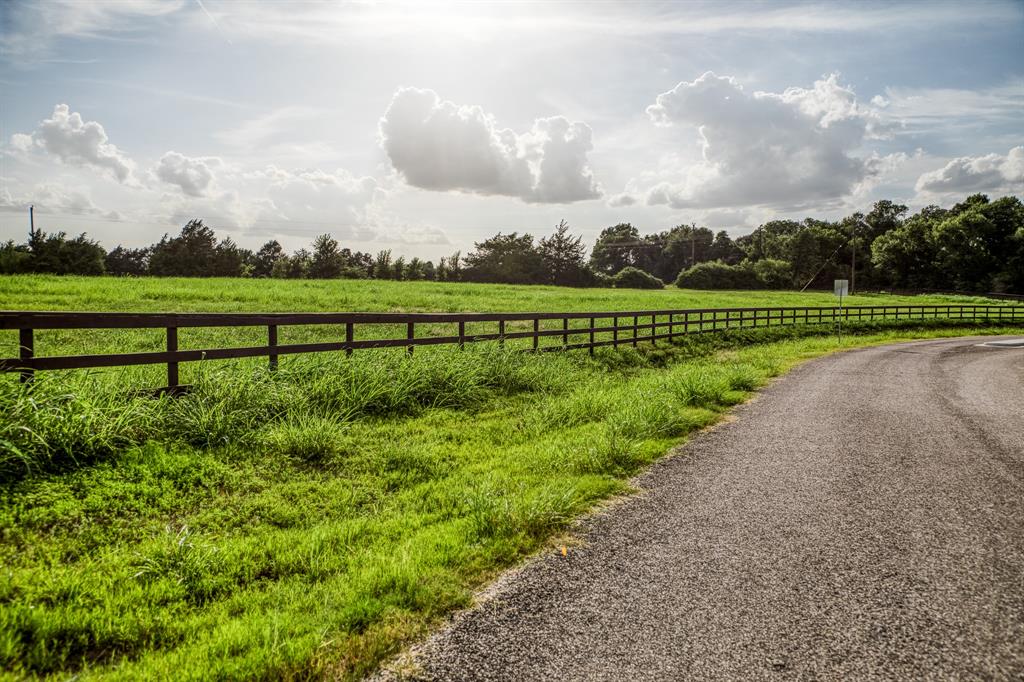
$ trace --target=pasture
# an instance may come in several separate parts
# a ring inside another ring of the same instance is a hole
[[[770,306],[833,306],[838,301],[830,292],[712,291],[677,290],[575,289],[561,287],[428,282],[402,282],[371,280],[277,280],[161,278],[101,278],[30,275],[0,277],[0,297],[6,310],[44,310],[142,312],[322,312],[350,311],[371,312],[574,312]],[[164,349],[165,337],[162,329],[136,330],[49,330],[36,333],[36,356],[98,353],[155,351]],[[188,328],[179,331],[179,345],[182,349],[258,345],[266,342],[266,328]],[[847,297],[846,305],[997,304],[1001,302],[978,297],[946,296],[893,296],[872,294]],[[345,337],[341,325],[281,327],[279,344],[337,341]],[[160,366],[140,366],[103,372],[126,386],[162,385]],[[364,325],[357,331],[372,338],[402,338],[406,332],[404,325]],[[0,330],[0,356],[17,356],[17,332]],[[417,335],[449,336],[457,332],[454,325],[436,324],[418,327]],[[467,324],[466,334],[497,332],[496,324]],[[182,365],[182,382],[191,382],[199,368],[194,362]],[[259,365],[257,360],[232,361],[225,364],[242,368]],[[509,324],[508,332],[529,331],[528,322]],[[569,327],[583,327],[587,321],[574,321]],[[223,363],[210,361],[204,367],[220,367]],[[559,320],[551,320],[546,328],[557,328]],[[510,346],[529,347],[525,340]]]
[[[408,357],[398,349],[288,357],[275,374],[256,360],[190,364],[191,392],[179,398],[140,396],[123,385],[158,380],[160,368],[40,373],[31,389],[0,376],[0,665],[14,677],[165,679],[357,678],[471,599],[474,589],[530,553],[572,546],[569,522],[604,499],[630,491],[627,478],[803,359],[841,349],[908,338],[1013,331],[990,325],[858,323],[840,345],[824,328],[747,329],[683,339],[678,344],[583,353],[524,354],[492,345],[433,349]],[[30,276],[0,278],[0,299],[5,309],[145,311],[568,311],[776,305],[833,305],[833,296],[819,293],[579,290],[544,287],[356,281],[90,279]],[[44,350],[55,353],[147,348],[163,340],[154,332],[50,332],[40,335]],[[948,297],[851,297],[850,305],[962,302]],[[245,331],[198,331],[187,343],[243,344]],[[14,336],[6,336],[3,355],[11,354]],[[329,333],[296,328],[294,335]]]

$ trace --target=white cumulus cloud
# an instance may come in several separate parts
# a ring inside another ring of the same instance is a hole
[[[43,120],[31,134],[13,134],[11,140],[12,147],[21,151],[42,150],[58,158],[61,162],[69,165],[99,168],[108,172],[121,183],[127,183],[133,180],[132,176],[134,163],[113,144],[109,143],[107,135],[102,125],[95,121],[84,121],[79,112],[72,112],[67,104],[57,104],[50,118]]]
[[[944,193],[959,193],[985,191],[996,192],[1024,192],[1024,146],[1015,146],[1005,155],[995,153],[976,157],[962,157],[951,160],[944,167],[921,174],[916,183],[916,191],[935,194]]]
[[[202,197],[207,195],[215,181],[213,168],[223,165],[218,157],[203,157],[199,158],[189,157],[173,151],[169,151],[163,155],[153,170],[154,175],[163,182],[179,187],[184,194],[194,197]]]
[[[561,116],[537,119],[529,132],[519,134],[507,128],[499,128],[493,117],[478,106],[462,106],[443,100],[432,90],[400,88],[380,122],[381,143],[392,164],[409,184],[423,189],[516,197],[530,203],[565,203],[601,197],[601,192],[590,169],[587,155],[593,148],[591,129],[583,122],[572,122]]]
[[[791,87],[780,93],[748,92],[734,79],[707,72],[692,82],[681,82],[673,89],[658,96],[646,112],[658,126],[690,126],[698,130],[702,157],[699,162],[681,170],[681,180],[660,182],[649,188],[645,197],[648,204],[667,204],[675,208],[706,208],[763,205],[795,205],[845,197],[878,170],[876,161],[854,155],[866,140],[888,136],[892,131],[873,108],[859,103],[852,89],[841,84],[835,73],[814,83],[812,88]]]

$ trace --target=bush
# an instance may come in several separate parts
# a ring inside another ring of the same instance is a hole
[[[698,264],[680,273],[675,283],[678,288],[703,289],[757,289],[763,286],[757,275],[754,268],[747,262],[736,265],[727,265],[719,261]]]
[[[619,271],[613,278],[614,288],[653,289],[663,289],[665,285],[663,281],[644,271],[633,267],[626,267]]]
[[[762,287],[768,289],[785,289],[791,287],[793,283],[792,267],[790,263],[777,259],[765,258],[754,263],[753,268],[755,274]]]

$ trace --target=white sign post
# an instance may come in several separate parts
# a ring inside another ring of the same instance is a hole
[[[841,339],[843,308],[843,298],[848,295],[849,289],[849,280],[843,279],[834,280],[834,293],[839,299],[838,339],[841,344]]]

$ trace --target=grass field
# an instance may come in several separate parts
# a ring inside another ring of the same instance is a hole
[[[832,306],[837,302],[831,292],[756,291],[706,291],[682,290],[671,287],[662,290],[590,289],[538,286],[363,280],[285,280],[156,278],[94,278],[41,275],[0,276],[0,308],[8,310],[75,310],[157,312],[294,312],[323,311],[479,312],[590,311],[783,305]],[[921,296],[887,296],[871,294],[847,297],[848,305],[923,304],[955,302],[1000,303],[979,297]]]
[[[836,298],[829,292],[705,291],[680,290],[673,287],[655,291],[603,289],[578,289],[538,286],[356,280],[274,280],[162,278],[93,278],[36,275],[28,276],[0,276],[0,299],[3,309],[144,312],[297,312],[348,311],[431,312],[514,312],[607,311],[774,306],[835,306]],[[35,333],[36,356],[49,355],[157,351],[165,349],[164,330],[46,330]],[[266,342],[266,328],[191,328],[178,331],[181,349],[260,345]],[[1001,302],[977,297],[860,295],[847,298],[847,305],[940,304],[944,303],[997,304]],[[345,337],[341,325],[280,327],[280,344],[337,341]],[[105,370],[117,381],[130,386],[163,385],[161,366]],[[355,339],[405,337],[405,325],[359,325]],[[457,334],[456,324],[417,325],[418,336],[449,336]],[[0,330],[0,357],[17,355],[17,332]],[[495,323],[473,323],[466,326],[468,334],[497,332]],[[182,364],[182,382],[193,382],[199,369],[195,363]],[[244,368],[257,366],[262,360],[232,361],[223,364]],[[530,322],[511,322],[506,331],[529,331]],[[561,322],[552,319],[540,328],[557,329]],[[529,340],[511,341],[510,346],[527,347]],[[569,327],[586,327],[586,320],[574,321]],[[561,339],[549,338],[542,343],[557,345]],[[207,367],[222,366],[212,361]]]
[[[473,590],[507,566],[549,545],[574,517],[610,496],[626,492],[631,475],[795,363],[841,347],[821,329],[789,327],[690,337],[671,347],[540,355],[517,353],[488,344],[405,356],[400,350],[294,357],[270,374],[260,362],[194,366],[194,391],[179,399],[135,397],[121,388],[126,375],[115,373],[41,373],[30,390],[5,377],[0,383],[0,666],[13,678],[236,679],[359,677],[453,610],[469,603]],[[127,310],[561,310],[831,303],[831,295],[598,291],[419,283],[102,280],[21,277],[0,279],[4,308]],[[902,326],[858,324],[841,348],[909,338],[1013,330],[929,325]],[[53,352],[69,352],[98,342],[54,335],[46,341]]]

